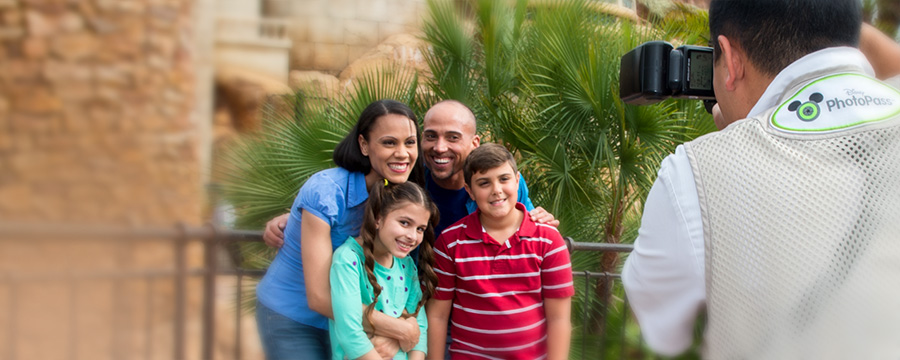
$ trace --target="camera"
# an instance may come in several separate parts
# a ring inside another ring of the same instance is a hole
[[[620,97],[625,103],[635,105],[649,105],[670,98],[705,100],[708,112],[716,101],[713,89],[713,48],[687,45],[676,48],[666,41],[649,41],[626,53],[621,59],[620,76]]]

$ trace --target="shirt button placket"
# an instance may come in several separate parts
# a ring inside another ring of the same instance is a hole
[[[492,266],[491,265],[492,274],[504,274],[509,273],[509,261],[502,259],[498,260],[497,257],[508,253],[508,247],[504,244],[496,247],[496,252],[491,260]]]

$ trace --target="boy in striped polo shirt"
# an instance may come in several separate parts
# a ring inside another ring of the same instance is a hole
[[[428,322],[428,359],[443,358],[446,340],[447,322],[451,322],[452,343],[449,350],[453,359],[567,359],[571,333],[571,297],[574,292],[569,254],[561,236],[554,226],[533,223],[522,204],[517,202],[518,173],[513,155],[501,145],[485,143],[471,152],[464,165],[465,188],[479,209],[446,229],[435,243],[435,271],[439,277],[437,291],[426,307]]]

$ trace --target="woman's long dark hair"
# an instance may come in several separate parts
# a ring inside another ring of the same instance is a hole
[[[371,315],[382,289],[377,282],[374,272],[374,245],[377,235],[376,223],[379,218],[383,219],[392,211],[408,203],[421,205],[431,214],[422,241],[419,246],[419,265],[420,281],[422,285],[422,298],[419,302],[412,316],[417,316],[423,305],[433,296],[438,279],[433,269],[434,260],[434,227],[438,224],[439,216],[437,208],[425,190],[420,185],[410,182],[385,186],[378,184],[371,189],[364,216],[360,236],[363,241],[363,246],[365,258],[365,268],[369,282],[373,289],[374,297],[372,303],[367,306],[364,315],[371,322]]]
[[[372,170],[369,158],[363,155],[359,145],[358,139],[361,134],[368,142],[371,130],[379,117],[389,114],[395,114],[405,116],[411,120],[416,129],[417,146],[418,156],[408,179],[424,187],[424,180],[423,157],[421,149],[421,133],[416,115],[406,104],[390,99],[382,99],[369,104],[361,113],[355,125],[340,143],[334,148],[333,159],[336,165],[350,171],[367,174]]]

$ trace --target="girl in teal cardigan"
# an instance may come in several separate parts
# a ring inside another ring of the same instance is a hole
[[[418,360],[424,359],[427,346],[427,321],[422,306],[433,294],[437,279],[432,267],[434,256],[432,245],[434,240],[433,228],[438,223],[438,211],[427,193],[419,186],[411,182],[381,186],[374,186],[369,197],[359,238],[350,237],[334,253],[330,274],[331,295],[334,318],[329,323],[333,359],[381,359],[373,348],[363,324],[375,310],[393,317],[416,321],[420,329],[419,341],[415,344],[401,344],[401,351],[395,356],[395,360],[411,359]],[[421,244],[419,264],[424,281],[419,281],[419,272],[413,260],[407,254]],[[359,303],[366,305],[364,310]]]

